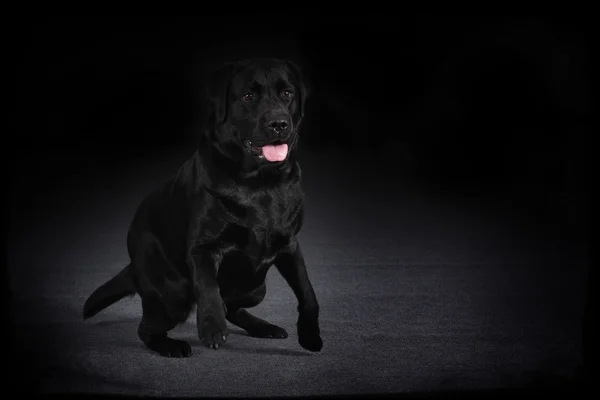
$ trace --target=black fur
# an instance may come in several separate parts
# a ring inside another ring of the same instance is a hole
[[[165,356],[184,357],[191,355],[189,343],[169,338],[167,332],[186,319],[196,304],[198,336],[205,345],[216,349],[226,341],[228,334],[227,320],[257,337],[286,338],[287,331],[252,315],[245,309],[260,304],[266,293],[265,278],[269,268],[274,264],[298,298],[298,338],[301,346],[312,351],[321,351],[322,345],[318,321],[319,306],[307,273],[297,236],[302,226],[303,210],[303,195],[300,185],[300,169],[296,159],[297,139],[307,93],[300,70],[292,62],[274,59],[257,59],[228,64],[218,71],[207,87],[207,98],[210,104],[209,121],[194,153],[171,180],[145,198],[138,208],[129,230],[127,244],[131,262],[122,272],[96,290],[84,304],[84,318],[88,318],[129,294],[138,293],[142,300],[143,315],[137,332],[147,347]],[[263,145],[288,144],[288,153],[283,161],[268,161]]]

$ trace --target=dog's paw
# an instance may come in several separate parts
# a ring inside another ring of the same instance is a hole
[[[168,338],[163,338],[163,339],[152,341],[147,345],[150,349],[155,351],[162,356],[166,357],[179,358],[185,358],[191,356],[192,354],[191,346],[187,342],[179,340]]]
[[[297,327],[298,329],[298,341],[301,346],[305,349],[310,351],[317,352],[321,350],[323,346],[323,342],[320,336],[320,331],[317,319],[315,318],[304,318],[301,316],[298,321]]]
[[[287,338],[288,334],[286,330],[278,326],[270,324],[265,324],[258,326],[251,328],[253,329],[248,329],[248,334],[253,337],[260,338],[283,339]]]
[[[199,337],[204,345],[210,348],[217,349],[225,343],[229,332],[224,318],[216,318],[211,315],[207,315],[199,324],[198,329]]]
[[[318,333],[309,333],[311,334],[303,333],[305,334],[299,332],[299,344],[305,349],[314,352],[320,352],[323,346],[323,341]]]

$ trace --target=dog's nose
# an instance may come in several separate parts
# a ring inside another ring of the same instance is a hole
[[[273,120],[269,122],[268,122],[267,126],[278,133],[281,133],[287,130],[289,125],[287,121],[285,120]]]

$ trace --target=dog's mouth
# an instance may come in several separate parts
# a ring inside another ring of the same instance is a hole
[[[270,162],[280,162],[285,160],[288,154],[288,145],[281,141],[276,141],[268,144],[260,145],[253,144],[250,140],[244,139],[244,144],[248,152],[253,155],[260,159],[264,159]]]

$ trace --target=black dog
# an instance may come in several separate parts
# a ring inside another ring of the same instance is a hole
[[[205,345],[216,349],[226,341],[228,333],[226,320],[244,329],[252,336],[266,338],[287,338],[287,331],[249,313],[245,308],[256,306],[266,296],[265,279],[268,269],[274,264],[298,298],[298,338],[301,346],[312,351],[320,351],[322,347],[318,320],[319,306],[310,281],[297,237],[303,218],[303,195],[300,185],[300,169],[295,156],[300,125],[307,93],[300,70],[294,63],[275,59],[260,59],[229,64],[218,71],[208,86],[208,98],[211,105],[210,118],[194,154],[164,186],[150,194],[139,206],[129,230],[127,244],[131,262],[123,271],[93,292],[84,305],[84,320],[126,296],[138,293],[142,300],[143,315],[137,332],[146,346],[164,356],[186,357],[191,355],[191,346],[186,342],[169,338],[167,332],[186,320],[195,303],[197,307],[197,325],[199,337]]]

